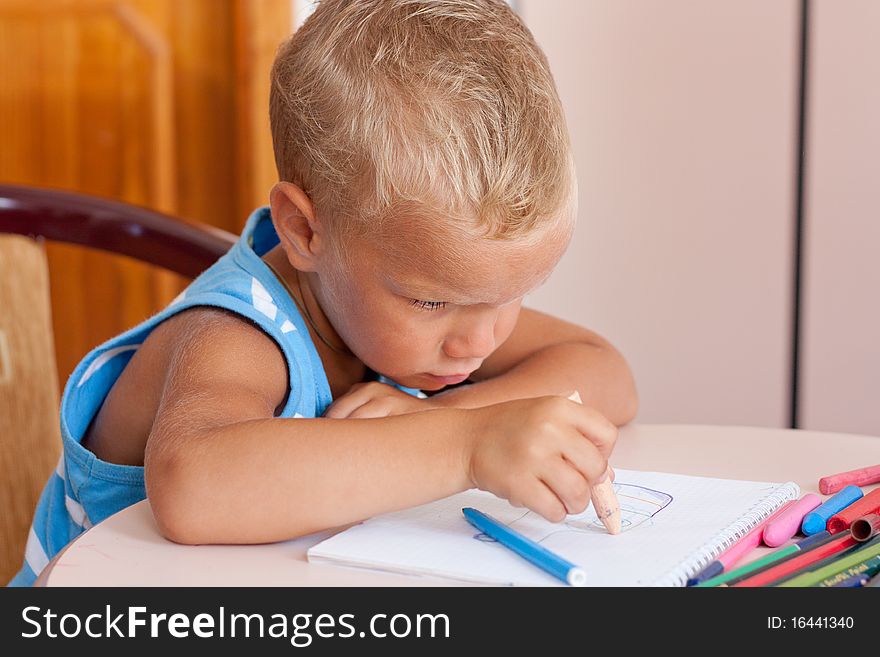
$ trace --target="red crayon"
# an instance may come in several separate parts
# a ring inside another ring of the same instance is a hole
[[[787,560],[755,575],[732,585],[734,587],[755,587],[767,585],[777,580],[792,574],[814,563],[859,544],[848,531],[835,539],[808,551],[803,554]]]
[[[880,513],[880,487],[863,497],[830,518],[827,524],[827,529],[832,535],[848,529],[854,520],[870,514]]]
[[[824,477],[819,480],[819,489],[822,494],[827,495],[837,492],[847,485],[852,484],[858,486],[864,486],[880,482],[880,464]]]

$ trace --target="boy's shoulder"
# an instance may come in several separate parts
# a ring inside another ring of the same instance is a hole
[[[287,394],[287,371],[284,358],[277,344],[247,318],[221,308],[197,306],[177,312],[154,328],[117,379],[83,441],[85,445],[104,461],[142,466],[147,440],[161,414],[173,414],[183,401],[200,395],[214,409],[228,408],[234,413],[235,399],[244,396],[266,399],[267,417],[282,404]]]
[[[166,352],[178,359],[186,360],[191,359],[220,358],[229,365],[239,364],[247,369],[258,359],[280,360],[283,364],[283,357],[280,348],[266,332],[250,319],[231,310],[213,306],[192,306],[173,315],[158,325],[149,335],[142,348]]]
[[[154,331],[156,342],[145,354],[160,353],[167,359],[163,389],[170,396],[182,389],[247,390],[280,404],[286,392],[288,379],[286,362],[280,347],[265,331],[246,317],[220,307],[196,306],[176,314],[158,326]]]

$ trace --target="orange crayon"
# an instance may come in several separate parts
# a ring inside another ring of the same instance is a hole
[[[602,522],[609,534],[619,534],[621,530],[620,506],[613,488],[613,483],[607,471],[605,478],[602,482],[593,484],[591,501],[598,517]],[[568,398],[578,403],[582,403],[579,393],[576,391]]]

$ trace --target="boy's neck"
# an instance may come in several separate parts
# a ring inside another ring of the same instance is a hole
[[[342,341],[330,323],[314,296],[309,294],[307,299],[303,298],[307,293],[298,283],[296,270],[292,267],[280,246],[276,246],[261,257],[268,264],[299,308],[308,308],[310,317],[304,317],[312,342],[321,359],[330,387],[334,399],[348,391],[351,386],[363,380],[370,372],[362,362],[351,352],[345,353],[326,344],[328,339],[342,345]]]

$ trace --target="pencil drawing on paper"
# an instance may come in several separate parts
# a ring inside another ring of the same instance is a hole
[[[619,501],[621,513],[621,534],[646,523],[650,525],[652,520],[674,500],[671,494],[641,486],[622,483],[615,483],[613,487]],[[580,533],[593,534],[605,534],[606,530],[591,504],[582,514],[569,516],[562,526],[549,524],[550,529],[537,536],[533,526],[526,530],[525,524],[531,525],[532,520],[538,518],[537,514],[527,510],[523,511],[521,515],[507,524],[511,527],[522,530],[534,540],[540,543],[550,537],[561,533],[570,534]],[[478,534],[474,537],[482,541],[495,541],[484,534]]]

